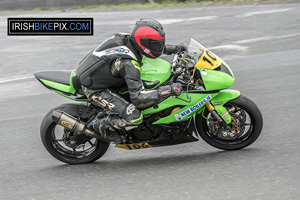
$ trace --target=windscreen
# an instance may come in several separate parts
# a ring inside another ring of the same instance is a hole
[[[198,68],[203,68],[212,70],[217,68],[221,65],[221,61],[211,52],[209,51],[202,45],[193,39],[192,38],[188,40],[187,41],[185,44],[188,48],[188,56],[195,62],[195,66]]]

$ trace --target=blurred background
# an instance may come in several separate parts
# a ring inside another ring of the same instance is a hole
[[[28,200],[49,199],[189,199],[215,200],[224,199],[263,200],[300,199],[299,119],[300,107],[300,5],[298,0],[288,1],[245,1],[241,0],[207,1],[148,1],[144,0],[129,1],[87,0],[83,1],[67,0],[0,0],[0,125],[0,168],[0,199],[24,199]],[[226,152],[214,148],[202,141],[174,146],[130,151],[114,148],[112,144],[105,156],[93,164],[71,166],[62,163],[52,157],[43,147],[39,134],[39,129],[43,116],[53,107],[70,101],[44,88],[33,76],[34,72],[46,70],[75,70],[82,58],[113,33],[120,32],[130,32],[136,20],[143,17],[154,18],[162,23],[166,33],[167,43],[179,44],[188,38],[193,38],[225,60],[232,69],[237,81],[233,87],[255,102],[261,110],[264,118],[264,127],[261,135],[255,143],[243,150]],[[81,17],[94,18],[94,36],[7,36],[7,19],[12,17],[56,17],[60,18]]]

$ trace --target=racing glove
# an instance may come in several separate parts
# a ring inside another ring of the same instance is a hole
[[[180,83],[173,83],[172,85],[171,83],[172,96],[179,96],[181,94],[182,86]]]
[[[188,50],[187,49],[187,47],[183,45],[172,45],[166,44],[166,48],[164,49],[164,53],[168,55],[175,54],[180,52]]]
[[[161,98],[166,98],[170,96],[179,96],[181,93],[181,84],[179,83],[172,83],[174,84],[159,87],[158,90],[158,96]]]

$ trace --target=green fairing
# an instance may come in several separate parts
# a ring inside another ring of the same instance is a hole
[[[178,106],[184,106],[183,108],[170,115],[166,117],[162,118],[152,124],[161,124],[168,123],[177,122],[176,117],[175,115],[187,110],[197,104],[204,99],[209,95],[211,96],[211,100],[210,100],[213,105],[217,103],[220,104],[215,106],[221,117],[222,115],[220,114],[222,111],[223,115],[226,109],[223,105],[228,102],[228,101],[236,98],[240,96],[240,92],[235,90],[224,90],[217,93],[209,94],[189,93],[189,97],[191,98],[191,102],[189,103],[185,101],[178,99],[179,98],[170,97],[165,100],[159,104],[158,104],[156,109],[152,107],[149,108],[143,111],[143,115],[152,114],[166,109],[171,107]],[[204,103],[203,105],[192,112],[191,111],[188,115],[184,116],[183,120],[187,119],[191,117],[195,114],[200,114],[203,110],[205,107]],[[182,93],[179,97],[183,99],[188,101],[186,94],[187,93]],[[229,120],[230,121],[225,123],[230,123],[231,119],[231,117],[228,113],[228,117],[224,118]]]
[[[169,97],[162,102],[157,105],[157,108],[153,108],[153,107],[148,108],[143,111],[143,115],[146,115],[156,113],[160,111],[164,110],[170,107],[172,107],[176,105],[180,106],[183,105],[187,105],[191,103],[185,102],[188,101],[189,101],[189,98],[188,100],[185,92],[182,92],[179,97],[185,100],[187,100],[185,101],[181,100],[177,98],[172,97]],[[190,97],[198,98],[198,94],[189,94]]]
[[[235,80],[234,76],[231,69],[230,68],[225,61],[224,61],[219,57],[213,53],[211,52],[223,65],[223,67],[226,67],[230,73],[232,75],[231,76],[228,74],[221,71],[215,70],[211,70],[202,68],[198,68],[199,72],[200,71],[203,82],[207,91],[217,90],[221,90],[229,88],[234,84]]]
[[[60,91],[65,92],[72,94],[73,94],[77,91],[74,88],[74,87],[67,85],[51,81],[43,79],[40,79],[45,85],[52,88]]]
[[[155,87],[151,89],[153,89],[157,87],[167,80],[168,80],[171,75],[171,64],[166,61],[159,58],[155,59],[147,58],[148,57],[143,57],[143,61],[142,59],[143,64],[141,68],[141,79],[145,81],[155,81],[159,80],[161,82]]]
[[[76,90],[74,87],[73,82],[73,77],[76,76],[76,73],[73,71],[72,70],[69,81],[70,82],[70,86],[72,89],[72,91],[75,91],[74,93],[71,94],[77,93],[76,92]]]
[[[194,106],[203,100],[209,95],[213,98],[217,95],[218,95],[218,93],[212,94],[189,93],[190,101],[191,102],[187,102],[179,99],[178,98],[170,97],[165,100],[159,104],[158,104],[156,109],[152,107],[147,109],[143,111],[143,115],[145,115],[155,113],[166,109],[171,107],[178,106],[184,106],[183,108],[170,115],[166,117],[162,118],[152,124],[159,124],[176,122],[176,116],[174,115],[178,114],[177,115],[186,110]],[[191,112],[185,116],[184,116],[182,120],[188,119],[200,110],[201,112],[205,106],[204,104],[198,108]],[[185,91],[178,97],[188,101]]]
[[[219,90],[226,89],[230,87],[234,84],[235,81],[233,77],[225,73],[213,70],[204,69],[200,68],[199,71],[200,69],[201,76],[203,80],[203,82],[207,91]]]

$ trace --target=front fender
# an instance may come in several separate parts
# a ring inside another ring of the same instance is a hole
[[[219,92],[219,94],[214,97],[211,101],[211,103],[215,106],[219,105],[223,105],[229,101],[237,98],[240,96],[240,92],[236,90],[231,90],[227,89],[229,90],[223,90]]]

